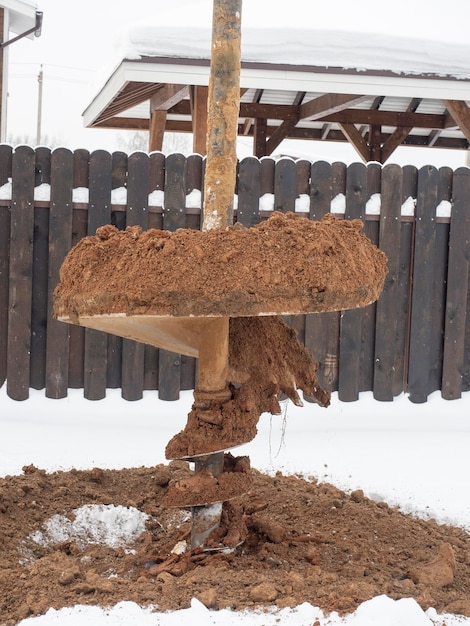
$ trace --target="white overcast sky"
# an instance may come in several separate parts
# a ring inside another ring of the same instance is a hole
[[[37,127],[38,75],[42,63],[44,72],[42,128],[43,136],[56,137],[63,144],[73,149],[77,147],[115,149],[114,131],[83,129],[81,114],[93,95],[92,87],[112,58],[117,34],[131,23],[157,17],[162,24],[211,25],[212,0],[91,0],[69,1],[59,0],[38,0],[37,8],[45,13],[41,38],[23,40],[12,45],[9,51],[10,71],[8,113],[8,132],[15,136],[29,135],[35,140]],[[328,30],[360,31],[366,34],[380,34],[457,43],[469,43],[468,24],[470,9],[463,0],[449,0],[443,5],[441,0],[396,0],[387,4],[373,0],[290,0],[287,4],[270,0],[243,0],[242,25],[259,27],[268,26],[309,27]],[[463,161],[459,154],[457,165]]]

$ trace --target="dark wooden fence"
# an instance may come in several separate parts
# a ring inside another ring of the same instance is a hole
[[[357,401],[360,391],[372,391],[377,400],[388,401],[405,391],[412,402],[425,402],[432,391],[440,390],[445,399],[455,399],[470,388],[470,292],[469,287],[470,169],[424,168],[354,164],[262,159],[248,157],[239,163],[237,182],[238,206],[234,218],[249,227],[270,214],[260,209],[260,199],[272,194],[275,211],[295,211],[297,198],[308,201],[300,205],[306,217],[317,220],[330,210],[332,199],[345,196],[345,219],[362,218],[366,234],[387,253],[390,269],[383,293],[377,304],[359,310],[291,317],[287,320],[319,361],[321,381],[344,401]],[[167,400],[177,399],[180,390],[194,388],[195,360],[102,333],[57,322],[52,316],[52,296],[62,260],[72,245],[104,223],[170,229],[200,227],[200,208],[187,208],[186,196],[193,190],[203,189],[204,161],[197,155],[190,156],[115,152],[56,149],[0,146],[0,221],[0,386],[6,382],[8,396],[19,401],[28,398],[30,388],[44,389],[48,398],[66,397],[68,388],[83,388],[86,399],[103,399],[107,388],[121,388],[124,399],[139,400],[144,390],[158,390],[158,397]],[[408,197],[416,200],[415,216],[402,215],[401,205]],[[366,213],[366,203],[380,193],[380,215]],[[451,203],[451,217],[436,217],[436,207],[443,201]],[[149,205],[149,192],[164,191],[164,203]],[[112,202],[112,189],[126,188],[127,200]],[[87,189],[88,199],[76,195],[81,188]],[[41,199],[37,194],[44,189],[51,194]]]

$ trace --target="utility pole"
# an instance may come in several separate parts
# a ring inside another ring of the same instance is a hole
[[[40,70],[38,76],[38,99],[37,122],[36,145],[40,145],[41,141],[42,110],[43,86],[43,66],[41,63]]]

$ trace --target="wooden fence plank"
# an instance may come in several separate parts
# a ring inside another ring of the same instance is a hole
[[[324,161],[320,161],[312,164],[311,169],[310,204],[309,218],[313,220],[319,220],[331,211],[332,189],[332,165]]]
[[[433,288],[435,265],[435,231],[436,219],[435,215],[438,181],[438,171],[433,167],[427,166],[419,169],[418,180],[418,188],[416,208],[416,222],[414,248],[412,301],[408,382],[409,398],[412,402],[421,403],[427,400],[429,386],[431,326],[432,326]]]
[[[30,371],[31,321],[33,260],[34,214],[35,155],[33,150],[26,146],[21,146],[13,152],[12,167],[12,196],[10,242],[9,293],[8,348],[7,381],[7,393],[13,400],[24,400],[29,397]]]
[[[375,330],[376,320],[376,303],[372,303],[362,309],[362,344],[359,391],[373,391],[374,383]],[[382,166],[378,163],[373,162],[366,165],[366,179],[367,183],[366,202],[366,211],[373,212],[380,201]],[[380,222],[371,215],[370,219],[365,219],[363,229],[364,234],[376,245],[379,246],[379,236]]]
[[[363,314],[362,309],[356,309],[341,312],[340,333],[338,395],[339,399],[343,401],[354,401],[358,399],[360,388],[360,371],[362,347],[362,330]],[[348,167],[346,185],[346,204],[345,219],[364,219],[365,211],[367,180],[367,171],[365,165],[360,163],[354,163]]]
[[[129,156],[128,165],[126,226],[138,226],[146,231],[148,224],[148,199],[149,177],[149,159],[147,155],[141,152],[135,152]],[[122,344],[122,397],[127,400],[137,400],[143,398],[145,351],[145,345],[125,338]]]
[[[331,164],[332,174],[332,180],[331,184],[332,188],[332,199],[334,199],[340,194],[346,194],[346,179],[348,168],[344,163],[340,162],[335,162]]]
[[[338,390],[339,367],[339,340],[340,334],[341,312],[329,312],[321,315],[325,318],[322,322],[327,337],[325,358],[324,363],[324,374],[327,384],[327,389],[334,391]],[[335,162],[331,164],[331,194],[330,211],[331,209],[331,204],[338,198],[345,195],[346,191],[346,180],[347,168],[345,164],[341,162]]]
[[[398,330],[397,325],[399,301],[399,282],[400,260],[402,185],[402,169],[396,165],[388,165],[383,168],[382,177],[380,224],[379,242],[381,250],[385,253],[388,259],[388,273],[386,277],[383,291],[377,303],[377,309],[375,333],[375,360],[373,394],[376,400],[385,401],[392,401],[394,396],[393,384]]]
[[[399,302],[397,322],[397,340],[393,386],[395,397],[408,389],[408,380],[409,332],[411,320],[410,311],[411,296],[410,292],[411,288],[412,258],[414,242],[415,222],[414,215],[417,192],[418,170],[413,166],[404,166],[402,173],[402,214],[407,211],[413,214],[402,216],[400,246],[398,284]]]
[[[449,242],[449,254],[447,278],[447,291],[443,361],[442,398],[449,400],[460,398],[462,391],[462,378],[464,367],[465,345],[465,334],[470,316],[467,306],[469,294],[469,252],[470,230],[470,214],[468,208],[468,200],[470,196],[470,171],[466,168],[460,168],[454,173],[453,184],[453,203],[451,215]]]
[[[103,150],[97,150],[90,154],[89,169],[89,200],[88,223],[88,235],[94,235],[98,227],[110,223],[111,215],[111,184],[112,180],[111,155]],[[106,394],[107,375],[107,334],[93,329],[86,329],[85,334],[84,367],[84,394],[87,399],[96,400],[104,398]]]
[[[204,182],[205,161],[201,155],[197,154],[191,154],[186,158],[185,169],[185,190],[186,194],[192,194],[195,190],[200,192],[200,198],[198,202],[198,207],[190,205],[191,209],[198,208],[200,212],[196,213],[186,211],[186,218],[185,227],[199,230],[201,226],[201,222]],[[183,355],[181,357],[180,380],[180,386],[181,390],[185,390],[194,389],[196,382],[197,359]],[[198,197],[196,193],[194,200]]]
[[[310,184],[311,162],[305,159],[300,159],[295,162],[296,170],[296,196],[306,195],[310,196]]]
[[[7,354],[8,336],[9,282],[9,261],[10,239],[10,210],[9,206],[0,206],[0,388],[7,379]],[[0,186],[6,185],[11,177],[12,159],[12,146],[0,145]]]
[[[305,346],[315,357],[319,364],[318,375],[320,385],[330,391],[335,388],[337,379],[337,369],[339,316],[337,312],[332,313],[310,314],[305,316]],[[313,220],[321,220],[323,216],[329,213],[331,209],[331,201],[333,196],[332,177],[332,165],[324,161],[319,161],[311,165],[310,178],[310,206],[309,217]]]
[[[79,389],[84,387],[84,360],[85,328],[73,325],[70,327],[69,346],[69,387]],[[88,194],[89,181],[89,150],[79,149],[74,151],[73,156],[73,189],[81,194],[85,188]],[[72,214],[72,247],[82,238],[87,235],[88,229],[88,208],[74,208]]]
[[[261,174],[261,166],[259,160],[254,157],[247,157],[241,161],[239,165],[238,194],[237,222],[247,227],[251,227],[259,222],[259,214]]]
[[[260,185],[260,197],[267,193],[274,194],[274,190],[275,186],[274,182],[275,176],[275,161],[270,157],[264,157],[260,159],[261,172]]]
[[[462,372],[462,391],[470,391],[470,313],[469,315],[470,307],[470,271],[469,273],[467,288],[467,301],[466,305],[467,317],[464,339],[464,360]]]
[[[6,144],[0,144],[0,187],[6,184],[10,181],[11,183],[12,171],[12,156],[13,150],[11,146]]]
[[[59,270],[66,255],[71,248],[72,236],[72,195],[73,173],[73,153],[65,148],[59,148],[51,154],[51,193],[49,227],[49,248],[48,271],[49,277],[47,294],[48,304],[47,337],[46,352],[47,356],[45,381],[46,397],[51,398],[63,398],[67,396],[69,367],[69,347],[70,325],[56,320],[53,315],[53,292],[59,281]]]
[[[203,159],[201,155],[197,154],[192,154],[187,157],[185,165],[185,190],[186,194],[190,194],[194,190],[198,190],[202,192],[203,187],[202,183],[203,173]]]
[[[149,178],[149,192],[158,191],[164,190],[165,184],[165,165],[166,161],[165,156],[160,152],[152,152],[149,156],[150,165]]]
[[[32,284],[32,306],[30,360],[30,386],[35,389],[43,389],[45,385],[47,326],[47,320],[48,264],[49,232],[49,207],[35,206],[34,213],[33,271]],[[36,150],[35,167],[35,185],[38,189],[42,185],[50,185],[51,163],[51,152],[49,148],[39,146]],[[43,187],[37,190],[39,199],[44,197]]]
[[[174,231],[179,228],[184,228],[186,219],[185,214],[186,191],[185,176],[185,157],[181,154],[178,153],[169,155],[166,159],[165,176],[165,199],[163,211],[163,225],[165,230]]]
[[[112,334],[108,334],[107,341],[107,358],[106,381],[107,388],[122,388],[122,360],[123,338]],[[126,153],[121,151],[111,153],[111,177],[112,195],[118,190],[127,189],[128,161],[128,157]],[[126,211],[120,210],[111,210],[110,223],[120,230],[124,230],[126,226]],[[116,203],[111,195],[111,199],[112,205]],[[118,196],[122,196],[119,192]]]
[[[88,188],[89,178],[89,161],[90,155],[88,150],[82,149],[76,149],[73,154],[73,189]]]
[[[112,168],[111,181],[112,189],[117,189],[121,187],[127,187],[128,179],[128,156],[126,152],[120,151],[116,151],[111,154],[112,164]]]
[[[450,226],[449,221],[443,222],[436,217],[435,235],[434,264],[435,272],[434,276],[432,301],[433,305],[431,320],[429,356],[430,364],[428,394],[441,389],[445,319],[446,289],[449,243],[449,234]],[[451,201],[453,171],[447,167],[441,167],[438,172],[438,188],[436,202],[436,207],[445,201]]]
[[[51,152],[50,148],[43,146],[38,146],[35,151],[36,158],[35,165],[35,187],[38,187],[43,184],[50,184],[51,176]]]
[[[154,390],[158,389],[159,353],[159,349],[148,345],[145,347],[144,368],[144,389],[149,390]],[[164,191],[164,184],[165,160],[163,154],[156,152],[149,155],[150,170],[149,171],[149,193]],[[152,228],[163,229],[163,218],[161,213],[149,211],[148,220],[148,228]]]
[[[295,192],[294,209],[297,210],[296,203],[298,200],[303,211],[307,207],[307,216],[310,212],[310,176],[311,162],[304,159],[295,160],[296,185]],[[301,343],[305,344],[306,330],[306,315],[291,315],[286,317],[287,323],[297,332],[297,337]],[[308,204],[305,208],[305,197],[308,197]],[[309,401],[309,397],[305,396],[305,400]]]
[[[186,187],[185,180],[185,157],[180,154],[172,154],[166,157],[165,202],[163,217],[163,225],[166,230],[174,231],[185,226],[185,191]],[[181,375],[181,356],[170,351],[160,350],[159,355],[159,398],[163,400],[177,400],[179,396]]]
[[[295,204],[297,185],[296,164],[291,158],[283,158],[275,163],[274,190],[274,210],[282,212],[291,212],[295,211]]]

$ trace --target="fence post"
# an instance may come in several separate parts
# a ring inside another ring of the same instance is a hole
[[[247,227],[251,227],[259,222],[260,187],[261,175],[261,168],[260,161],[254,157],[247,157],[239,163],[238,178],[238,199],[237,222]]]
[[[126,218],[126,226],[140,226],[143,230],[147,230],[148,220],[148,198],[149,176],[149,157],[140,151],[129,155],[128,162],[127,205]],[[129,339],[123,339],[122,348],[122,397],[127,400],[137,400],[142,398],[144,383],[144,367],[145,345]]]
[[[55,320],[53,316],[53,292],[59,281],[59,270],[66,255],[71,248],[72,236],[72,197],[73,175],[73,154],[65,148],[59,148],[51,154],[51,192],[49,226],[48,292],[48,313],[46,355],[46,372],[45,377],[46,397],[53,398],[62,398],[67,396],[69,367],[69,347],[70,325]]]
[[[34,202],[34,231],[33,254],[32,301],[30,361],[30,386],[35,389],[43,389],[45,386],[47,326],[47,314],[48,266],[49,230],[49,207],[42,205],[40,199],[43,195],[39,193],[38,202]],[[51,165],[51,150],[46,147],[37,147],[35,153],[35,187],[38,188],[42,185],[50,185]]]
[[[7,376],[7,356],[8,334],[9,286],[9,261],[10,239],[10,206],[0,206],[0,388],[4,383]],[[12,146],[0,145],[0,186],[6,185],[11,178],[12,160]]]
[[[453,203],[451,215],[449,242],[449,255],[447,277],[447,291],[444,344],[442,387],[442,395],[444,399],[451,400],[461,397],[465,355],[465,339],[466,329],[469,325],[470,313],[467,307],[469,295],[469,266],[470,224],[469,202],[470,194],[470,171],[466,168],[460,168],[454,173],[453,182]]]
[[[103,150],[97,150],[90,155],[89,172],[89,201],[88,224],[88,235],[94,235],[98,227],[111,223],[111,194],[112,178],[111,155]],[[91,400],[98,400],[106,397],[107,369],[107,333],[87,328],[85,332],[84,371],[84,397]]]
[[[418,175],[417,168],[413,166],[405,166],[402,170],[402,214],[403,212],[403,205],[407,204],[409,210],[413,208],[412,215],[402,215],[401,222],[401,229],[398,286],[399,300],[397,322],[397,340],[393,388],[394,396],[408,390],[409,343],[411,295],[410,291],[412,272],[413,248],[415,225],[414,206],[417,195],[417,185]]]
[[[438,173],[434,167],[426,166],[419,170],[418,179],[418,189],[416,209],[413,273],[413,284],[411,310],[410,345],[408,381],[409,398],[412,402],[419,403],[426,402],[429,391],[430,352],[433,299],[435,251],[435,227],[436,219],[435,214],[437,197]]]
[[[185,227],[185,204],[186,200],[185,169],[185,156],[177,153],[167,156],[166,161],[165,196],[163,218],[163,228],[171,231]],[[161,349],[159,353],[159,398],[163,400],[175,400],[179,399],[181,370],[181,355]]]
[[[296,163],[290,158],[284,158],[275,163],[274,186],[274,211],[289,212],[295,210],[295,201],[297,193],[297,184]]]
[[[375,334],[375,351],[373,393],[375,399],[382,401],[392,401],[394,396],[393,388],[394,370],[397,341],[397,326],[399,299],[399,283],[398,279],[400,258],[401,210],[402,200],[402,169],[396,165],[388,165],[383,168],[382,175],[379,242],[380,248],[386,255],[388,259],[388,273],[385,279],[383,291],[377,303]]]
[[[360,378],[362,351],[362,331],[363,313],[362,309],[354,309],[341,312],[340,330],[338,396],[341,401],[354,401],[358,399],[360,388]],[[367,173],[366,166],[361,163],[354,163],[348,167],[346,183],[346,202],[345,219],[364,219],[365,215],[367,180]]]
[[[31,316],[32,300],[34,213],[35,153],[31,147],[19,146],[13,154],[12,165],[12,191],[10,247],[8,346],[7,383],[7,393],[13,400],[24,400],[29,397],[30,379]]]

